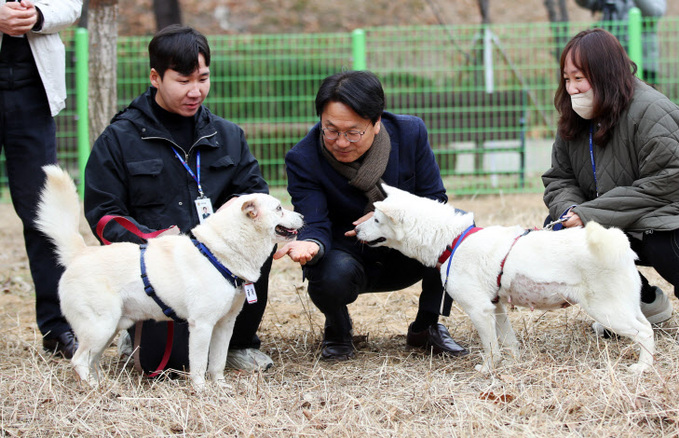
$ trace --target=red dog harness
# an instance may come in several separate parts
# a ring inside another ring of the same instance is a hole
[[[447,246],[445,251],[441,255],[438,260],[438,263],[441,267],[445,261],[448,260],[448,265],[446,273],[446,279],[443,286],[445,292],[445,290],[449,276],[450,267],[452,263],[452,258],[459,245],[470,235],[484,228],[476,227],[472,225],[454,239],[451,245]],[[513,247],[520,238],[526,235],[533,230],[531,229],[526,229],[523,233],[517,236],[513,241],[510,247],[501,262],[500,267],[500,271],[496,280],[498,291],[501,286],[501,281],[505,263]],[[500,296],[496,296],[492,301],[493,303],[497,303]]]

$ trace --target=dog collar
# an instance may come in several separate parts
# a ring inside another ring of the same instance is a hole
[[[449,258],[453,255],[457,248],[462,242],[465,238],[474,233],[482,229],[482,228],[472,225],[454,239],[451,245],[447,246],[445,251],[441,255],[438,260],[438,263],[441,265]]]
[[[213,254],[209,250],[204,244],[193,238],[192,241],[199,250],[212,264],[222,275],[225,278],[235,287],[239,287],[243,285],[246,281],[242,279],[235,275],[219,262]]]

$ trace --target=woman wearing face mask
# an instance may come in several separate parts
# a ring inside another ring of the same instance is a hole
[[[679,108],[662,94],[635,77],[636,67],[615,37],[604,29],[591,29],[578,34],[566,45],[560,60],[562,76],[554,101],[559,114],[558,131],[552,152],[551,167],[542,177],[545,188],[544,199],[550,213],[548,220],[561,218],[565,227],[582,226],[591,220],[608,227],[617,227],[626,232],[642,266],[651,266],[674,287],[674,294],[679,297]],[[659,287],[651,286],[640,272],[642,282],[641,308],[650,323],[655,324],[671,318],[673,305]]]

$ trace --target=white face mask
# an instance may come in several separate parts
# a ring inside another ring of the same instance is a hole
[[[574,94],[570,96],[571,98],[572,108],[578,115],[584,119],[588,120],[593,117],[594,105],[594,99],[593,90],[590,88],[589,90],[583,93]]]

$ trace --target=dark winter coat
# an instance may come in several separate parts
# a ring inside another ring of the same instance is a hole
[[[157,119],[151,110],[156,88],[151,87],[114,118],[94,144],[85,172],[85,215],[93,231],[103,215],[117,215],[126,217],[135,223],[142,232],[150,232],[176,225],[183,232],[187,232],[200,223],[194,202],[198,195],[198,185],[175,155],[172,146],[182,153],[195,174],[197,152],[200,151],[200,179],[205,196],[209,197],[215,210],[235,195],[258,192],[267,194],[268,188],[261,174],[258,163],[249,150],[244,133],[237,125],[213,114],[203,105],[196,115],[195,139],[192,145],[183,147],[174,143],[170,134]],[[117,224],[109,223],[103,235],[108,241],[140,241]]]
[[[322,244],[325,252],[338,245],[346,249],[358,249],[358,245],[355,237],[345,237],[344,233],[354,228],[352,222],[363,216],[368,201],[363,192],[349,185],[347,178],[336,172],[322,155],[320,139],[320,124],[316,124],[305,137],[287,153],[285,159],[288,177],[288,188],[295,210],[304,215],[305,225],[297,239],[304,240],[312,239]],[[428,140],[428,135],[424,122],[416,117],[385,112],[382,116],[381,122],[389,134],[391,142],[391,151],[387,167],[382,177],[384,182],[417,195],[446,202],[447,198],[438,166]]]

